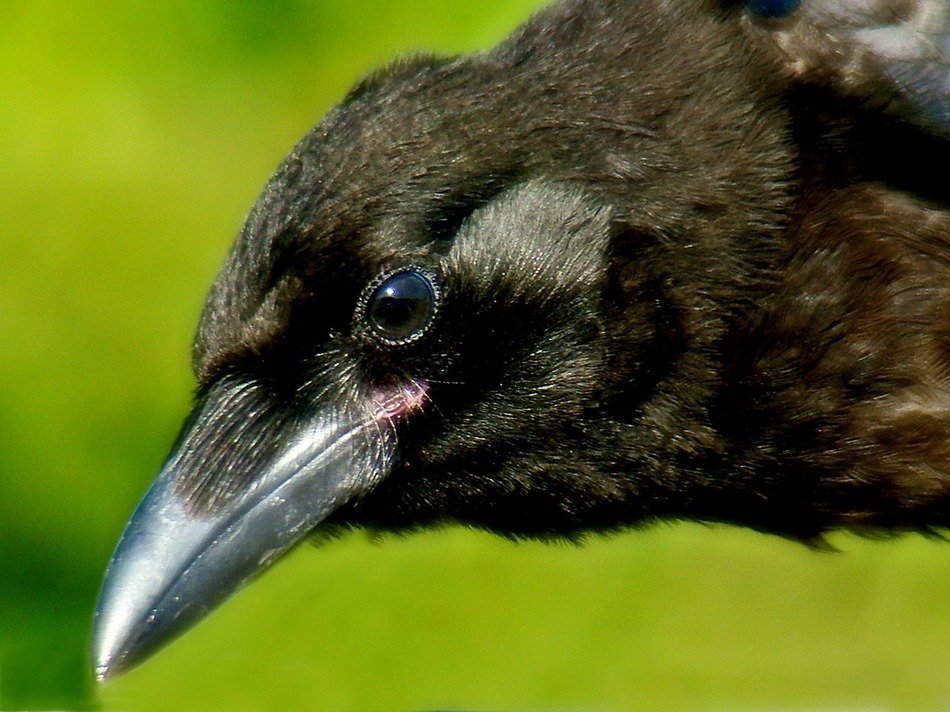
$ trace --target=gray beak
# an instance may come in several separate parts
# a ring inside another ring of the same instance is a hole
[[[369,405],[326,409],[294,416],[280,410],[262,385],[253,382],[225,378],[202,398],[169,458],[127,524],[109,564],[95,614],[92,653],[97,677],[102,681],[135,664],[201,618],[294,545],[338,507],[370,489],[388,471],[392,449],[391,429],[386,418],[377,418]]]

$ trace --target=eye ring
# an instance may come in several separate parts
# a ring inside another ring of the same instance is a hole
[[[442,293],[438,275],[430,269],[417,265],[409,265],[387,270],[371,281],[363,291],[359,300],[355,316],[357,329],[374,340],[387,346],[403,346],[414,343],[423,338],[434,322],[439,309]]]

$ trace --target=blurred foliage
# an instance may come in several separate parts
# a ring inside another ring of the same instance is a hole
[[[836,537],[843,554],[817,553],[784,541],[727,528],[661,527],[574,546],[511,543],[457,528],[374,543],[357,533],[319,548],[302,547],[201,625],[138,669],[98,691],[90,680],[86,650],[91,612],[100,577],[122,525],[159,464],[188,405],[188,344],[206,287],[260,185],[290,146],[364,72],[402,50],[453,52],[488,46],[531,10],[537,0],[400,0],[389,4],[359,0],[63,3],[0,1],[0,522],[0,708],[249,709],[825,709],[950,709],[950,549],[915,536],[882,543]]]

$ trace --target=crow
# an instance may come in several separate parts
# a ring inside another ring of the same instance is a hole
[[[193,410],[159,475],[129,522],[110,564],[96,613],[92,656],[100,680],[127,668],[192,623],[313,530],[357,526],[396,531],[455,521],[515,537],[574,537],[668,518],[729,523],[810,542],[839,527],[867,533],[934,532],[950,525],[950,198],[947,99],[947,6],[940,0],[871,0],[851,3],[701,0],[561,0],[537,13],[494,49],[461,57],[414,56],[364,78],[292,151],[263,189],[211,289],[197,331],[192,357],[198,385]]]

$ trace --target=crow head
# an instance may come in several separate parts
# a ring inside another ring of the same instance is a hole
[[[733,18],[696,3],[604,1],[561,3],[538,15],[492,52],[454,59],[420,58],[396,64],[364,81],[296,146],[262,192],[212,288],[198,328],[193,358],[198,384],[195,408],[161,473],[130,522],[114,556],[99,607],[94,655],[102,677],[128,666],[200,616],[316,527],[348,524],[400,530],[450,519],[512,535],[571,535],[666,515],[732,520],[768,529],[759,510],[744,517],[736,502],[759,499],[744,469],[726,477],[728,445],[713,416],[721,400],[724,342],[775,279],[794,193],[789,120],[768,80],[770,61],[750,50]]]

